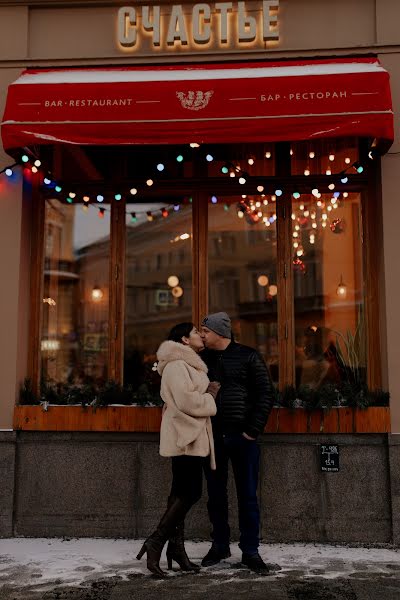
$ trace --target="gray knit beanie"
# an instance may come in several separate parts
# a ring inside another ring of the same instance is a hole
[[[221,336],[230,339],[231,337],[231,321],[227,313],[223,312],[217,312],[209,315],[204,318],[201,325],[206,327]]]

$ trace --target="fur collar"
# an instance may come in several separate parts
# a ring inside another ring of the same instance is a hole
[[[168,340],[161,344],[157,352],[158,365],[157,367],[158,371],[161,375],[165,367],[168,363],[173,361],[182,360],[196,369],[207,373],[207,367],[198,354],[193,349],[186,345]]]

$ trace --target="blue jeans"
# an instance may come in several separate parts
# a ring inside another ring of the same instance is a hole
[[[260,450],[256,441],[248,441],[240,434],[229,434],[225,435],[214,435],[217,471],[212,471],[208,464],[204,465],[209,497],[207,506],[210,520],[213,528],[211,536],[215,545],[222,550],[229,545],[230,537],[230,529],[228,519],[228,499],[227,488],[229,459],[231,461],[235,480],[239,512],[239,519],[240,539],[239,546],[244,554],[254,555],[258,550],[260,518],[257,497],[257,491],[260,456]]]

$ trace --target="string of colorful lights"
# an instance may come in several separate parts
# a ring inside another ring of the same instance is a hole
[[[18,161],[3,168],[0,172],[10,178],[14,176],[14,169],[22,165],[34,175],[39,173],[42,177],[41,184],[48,191],[54,191],[56,198],[65,201],[69,204],[76,204],[79,200],[76,191],[65,191],[60,183],[54,180],[50,171],[44,168],[40,159],[25,152]],[[260,198],[256,203],[248,199],[248,195],[242,195],[242,199],[237,205],[237,214],[240,219],[246,216],[250,222],[257,223],[261,218],[267,227],[276,219],[276,214],[267,218],[256,209],[258,201],[268,205],[264,185],[258,184],[255,188]],[[360,175],[364,170],[363,164],[359,161],[352,162],[350,158],[345,157],[345,168],[334,175],[329,167],[324,173],[331,178],[328,188],[333,194],[333,198],[339,198],[341,192],[334,191],[337,183],[346,184],[349,180],[348,170],[352,169]],[[240,164],[228,161],[220,169],[221,175],[227,175],[231,178],[237,178],[238,183],[242,185],[251,182],[257,183],[258,176],[251,176],[241,168]],[[146,214],[148,221],[153,221],[156,213],[160,211],[162,217],[166,218],[173,211],[179,211],[182,204],[177,202],[172,205],[167,205],[155,211],[147,210],[133,212],[127,211],[133,223],[137,221],[138,215]],[[98,218],[103,218],[108,209],[97,206],[106,200],[106,193],[97,193],[91,198],[89,194],[80,195],[83,207],[86,211],[89,205],[98,207]],[[139,193],[138,187],[131,187],[125,197],[134,201]],[[284,195],[284,189],[277,187],[273,194],[269,194],[271,202]],[[119,191],[111,195],[110,200],[121,201],[123,197],[123,193]],[[166,168],[165,163],[157,162],[155,169],[158,173],[162,173]],[[209,163],[214,162],[214,156],[208,151],[202,158]],[[322,198],[318,188],[313,188],[310,193],[317,199]],[[292,197],[296,200],[300,199],[302,195],[299,191],[290,190]],[[179,163],[185,162],[184,156],[181,152],[174,159]],[[150,187],[154,185],[154,179],[148,178],[145,182],[146,186]],[[251,155],[246,161],[251,167],[255,162],[255,158]],[[212,204],[218,204],[218,198],[213,194],[210,198]],[[309,151],[309,159],[315,159],[315,151]],[[310,176],[310,169],[304,169],[304,176]],[[265,154],[265,158],[270,159],[272,154],[269,150]],[[335,154],[330,154],[328,158],[332,163],[335,158]],[[200,148],[199,144],[192,143],[190,148]],[[229,205],[225,203],[223,208],[229,211]],[[368,158],[375,158],[371,150]]]

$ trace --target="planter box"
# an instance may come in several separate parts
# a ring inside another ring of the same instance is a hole
[[[94,410],[90,407],[85,409],[80,406],[49,406],[47,412],[40,406],[17,405],[14,412],[14,429],[28,431],[53,431],[142,432],[159,432],[161,420],[161,407],[109,406]],[[273,408],[266,429],[266,433],[280,434],[295,433],[390,433],[390,409],[386,407],[372,407],[365,409],[355,409],[342,407],[327,411],[317,410],[312,412],[301,409]]]

